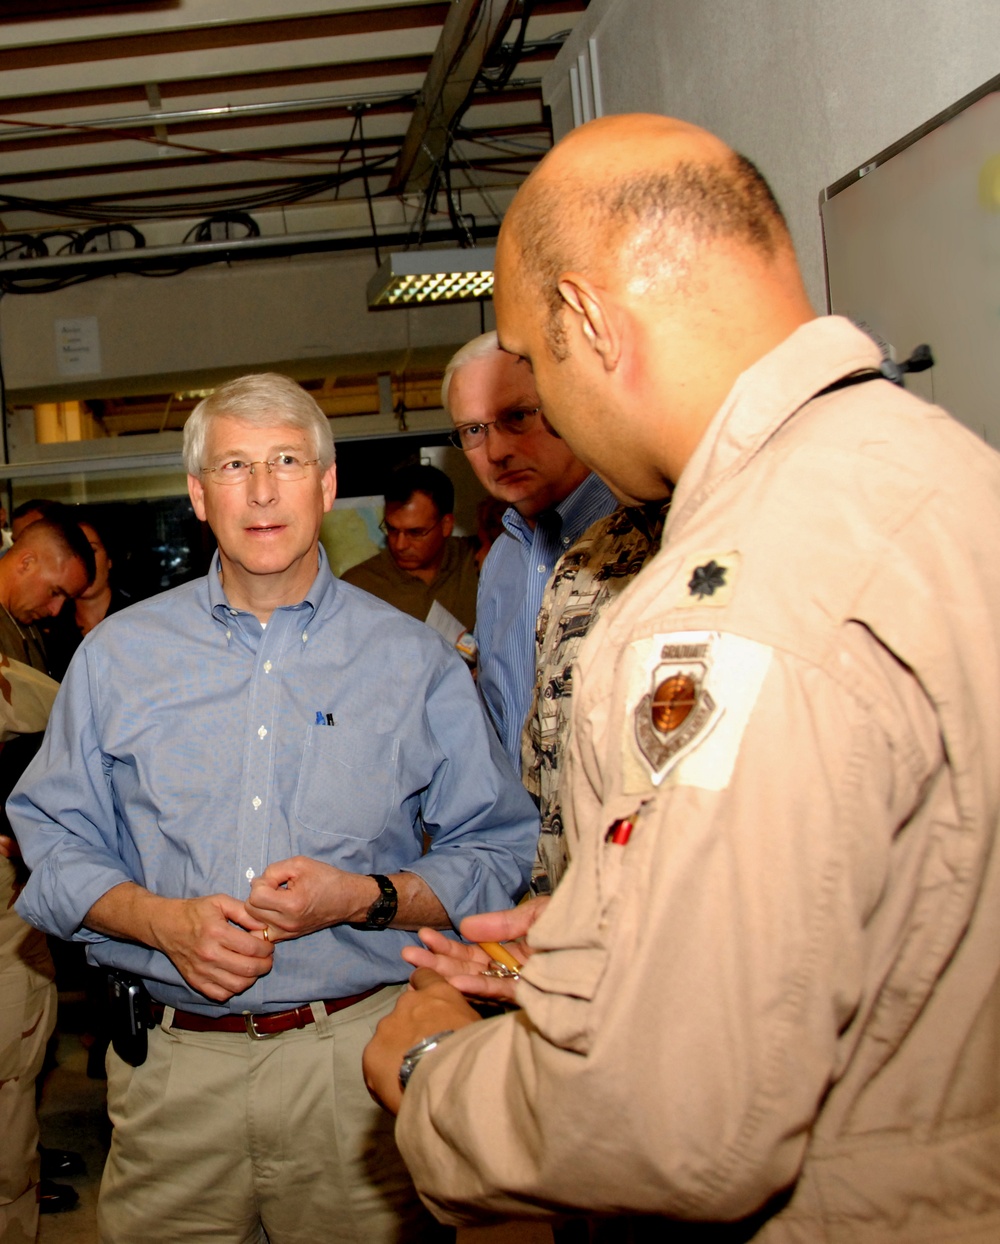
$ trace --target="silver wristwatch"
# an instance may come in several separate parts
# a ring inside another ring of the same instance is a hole
[[[423,1038],[404,1053],[401,1064],[398,1077],[401,1090],[405,1090],[408,1082],[417,1064],[426,1054],[439,1046],[447,1036],[452,1035],[453,1030],[445,1030]]]

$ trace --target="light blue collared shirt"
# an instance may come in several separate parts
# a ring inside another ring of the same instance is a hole
[[[16,788],[8,807],[31,876],[17,906],[25,920],[61,937],[87,942],[90,960],[141,976],[157,1001],[207,1014],[288,1009],[310,1000],[351,995],[409,975],[399,953],[416,935],[398,930],[362,931],[343,925],[279,944],[272,971],[225,1005],[212,1004],[189,987],[165,955],[148,947],[111,940],[80,926],[92,904],[114,885],[132,880],[163,896],[191,897],[223,892],[241,899],[267,864],[300,854],[358,873],[411,871],[424,878],[455,924],[472,912],[508,907],[524,889],[537,838],[537,814],[495,742],[465,665],[431,629],[351,586],[336,581],[321,550],[319,572],[305,601],[274,611],[265,629],[252,614],[229,607],[217,572],[111,616],[89,635],[73,661],[56,701],[41,751]]]
[[[494,543],[484,563],[480,576],[475,634],[479,651],[478,685],[509,760],[519,774],[521,766],[521,734],[530,705],[535,679],[535,626],[544,590],[559,557],[592,523],[612,512],[619,504],[600,478],[591,474],[555,508],[540,514],[533,529],[512,506],[503,515],[505,531]]]

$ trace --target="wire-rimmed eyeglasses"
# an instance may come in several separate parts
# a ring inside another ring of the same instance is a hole
[[[390,524],[384,519],[379,524],[380,531],[389,539],[408,539],[412,541],[419,541],[428,537],[441,523],[444,517],[442,514],[432,525],[420,528],[400,528]]]
[[[467,451],[477,448],[485,441],[489,429],[495,427],[506,434],[516,436],[532,430],[542,412],[540,408],[517,408],[500,413],[496,419],[489,421],[471,422],[457,425],[449,435],[449,440],[457,447]]]
[[[247,482],[254,474],[254,468],[258,465],[266,466],[268,474],[283,482],[292,482],[303,479],[307,474],[307,468],[319,463],[320,459],[302,460],[299,456],[289,453],[281,453],[269,460],[258,460],[246,461],[239,459],[231,459],[215,467],[201,467],[202,474],[213,474],[217,484],[234,485]]]

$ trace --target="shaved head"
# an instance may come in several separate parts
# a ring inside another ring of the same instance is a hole
[[[566,349],[561,318],[564,303],[558,289],[559,274],[573,269],[606,274],[613,269],[643,295],[683,292],[690,284],[696,254],[703,245],[728,241],[770,258],[781,248],[791,248],[786,222],[768,184],[752,163],[704,130],[663,116],[612,117],[571,132],[528,179],[510,212],[505,226],[518,246],[523,276],[543,299],[548,310],[547,335],[555,358]]]
[[[649,501],[666,495],[737,376],[814,314],[806,295],[785,220],[765,180],[751,162],[699,127],[663,116],[639,114],[609,117],[578,127],[555,146],[521,187],[503,223],[497,250],[495,304],[500,345],[530,362],[548,419],[577,455],[625,498]]]

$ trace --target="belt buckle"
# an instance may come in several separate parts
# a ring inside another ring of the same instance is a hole
[[[252,1039],[260,1041],[271,1039],[278,1034],[258,1031],[255,1022],[256,1017],[253,1013],[245,1012],[243,1016],[247,1035]]]

